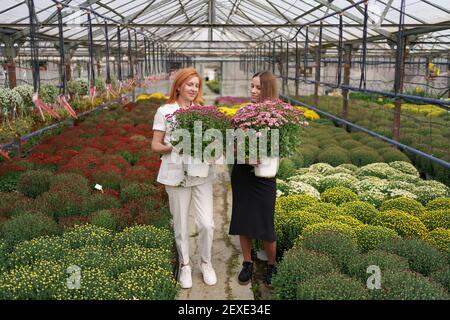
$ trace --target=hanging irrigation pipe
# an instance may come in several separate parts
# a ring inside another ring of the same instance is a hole
[[[316,112],[337,122],[340,124],[344,124],[348,126],[368,134],[391,144],[395,146],[413,153],[423,157],[444,167],[450,169],[450,163],[441,159],[435,157],[429,154],[416,149],[401,143],[370,130],[365,128],[343,119],[330,113],[323,111],[315,107],[299,101],[295,99],[285,95],[279,94],[280,98],[293,104],[303,106]]]
[[[370,93],[384,96],[394,98],[400,98],[412,100],[416,100],[417,101],[435,105],[448,111],[450,111],[450,101],[424,97],[415,96],[411,95],[381,91],[369,89],[361,89],[356,87],[345,85],[336,86],[336,84],[334,84],[322,81],[310,80],[305,80],[299,77],[299,80],[306,83],[311,84],[319,83],[319,84],[333,88],[346,89],[352,91],[366,93]],[[289,80],[295,80],[295,77],[289,77]]]

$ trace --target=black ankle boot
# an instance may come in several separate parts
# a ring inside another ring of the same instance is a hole
[[[266,285],[271,287],[272,285],[272,279],[273,275],[277,272],[277,268],[276,266],[271,264],[267,264],[266,277],[265,279]]]
[[[244,261],[242,265],[243,265],[243,267],[238,277],[238,280],[241,285],[245,285],[249,283],[252,278],[253,270],[253,262],[250,262]]]

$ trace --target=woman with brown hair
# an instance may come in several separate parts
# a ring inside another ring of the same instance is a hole
[[[235,164],[232,171],[231,180],[233,201],[232,206],[232,216],[230,226],[229,234],[234,235],[239,235],[241,247],[244,259],[243,263],[243,267],[238,277],[239,283],[244,285],[249,283],[252,277],[253,269],[253,264],[251,252],[252,246],[252,239],[262,240],[267,257],[267,270],[265,280],[267,285],[271,285],[272,277],[276,270],[275,264],[276,252],[276,237],[274,227],[274,217],[276,193],[276,182],[275,178],[266,178],[256,177],[254,171],[254,166],[247,164]],[[255,74],[252,78],[251,83],[251,102],[255,103],[278,99],[276,78],[268,71],[264,71]]]
[[[189,252],[189,239],[188,220],[190,204],[194,205],[195,218],[198,227],[200,256],[199,267],[203,275],[204,282],[208,285],[215,285],[217,281],[216,274],[211,263],[211,253],[214,229],[213,212],[213,184],[214,174],[211,169],[209,176],[205,178],[187,176],[184,171],[182,158],[170,143],[173,129],[173,121],[169,121],[175,111],[181,108],[188,108],[194,104],[198,105],[202,98],[202,79],[194,68],[186,68],[178,71],[173,82],[168,103],[158,108],[154,119],[153,128],[152,151],[163,154],[160,168],[157,179],[158,182],[164,184],[169,200],[169,205],[173,220],[175,239],[179,258],[181,266],[178,280],[182,288],[192,288],[192,281]]]

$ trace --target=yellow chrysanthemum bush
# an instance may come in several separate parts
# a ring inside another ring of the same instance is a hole
[[[331,188],[322,193],[321,196],[322,201],[330,203],[333,203],[339,206],[340,205],[347,202],[355,201],[359,200],[359,199],[356,193],[349,189],[344,187],[334,187],[336,188]]]
[[[443,197],[441,198],[437,198],[427,203],[426,208],[426,210],[430,211],[435,210],[450,210],[450,197]]]
[[[364,226],[364,223],[363,223],[357,219],[349,215],[335,215],[329,218],[330,223],[331,222],[339,222],[347,225],[353,228],[356,228]]]
[[[405,212],[399,210],[391,209],[392,210],[387,210],[380,213],[375,222],[375,224],[389,228],[395,230],[400,236],[405,237],[417,237],[422,239],[426,239],[428,235],[428,232],[426,227],[419,218]]]
[[[282,222],[278,228],[281,232],[282,238],[277,240],[277,246],[280,246],[280,248],[287,249],[291,248],[294,244],[295,240],[301,235],[305,227],[318,223],[326,221],[321,217],[316,214],[304,211],[294,211],[285,214],[284,219],[277,219],[276,223]]]
[[[400,238],[396,231],[382,226],[367,225],[363,225],[355,229],[358,247],[361,252],[366,252],[374,249],[378,247],[378,246],[386,241]]]
[[[445,252],[450,253],[450,229],[441,228],[437,228],[435,229],[429,233],[429,242],[431,243],[441,250]]]
[[[317,215],[318,215],[325,219],[327,219],[333,216],[343,214],[343,212],[340,207],[339,207],[332,203],[327,203],[321,202],[316,204],[308,206],[303,210]]]
[[[379,214],[379,211],[371,204],[367,202],[361,201],[351,201],[353,202],[348,202],[341,204],[340,209],[342,210],[343,214],[352,216],[364,223],[371,224],[373,223]]]
[[[298,195],[294,195],[282,196],[276,199],[276,209],[280,212],[289,212],[302,210],[304,208],[319,203],[315,197],[305,194]]]
[[[421,220],[430,231],[440,227],[441,228],[450,229],[450,209],[446,209],[442,210],[437,210],[427,211],[420,216]]]
[[[415,216],[419,216],[423,213],[425,209],[421,203],[413,199],[405,197],[397,197],[399,198],[390,199],[383,202],[380,208],[380,211],[384,211],[393,209],[400,210],[406,212]]]

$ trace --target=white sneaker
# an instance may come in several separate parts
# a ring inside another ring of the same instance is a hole
[[[191,288],[192,286],[192,284],[191,267],[188,265],[181,267],[179,277],[179,281],[181,288],[186,289]]]
[[[199,266],[201,271],[203,275],[203,279],[206,284],[211,286],[216,284],[217,283],[217,279],[216,274],[210,262],[206,263],[204,262],[200,262]]]

